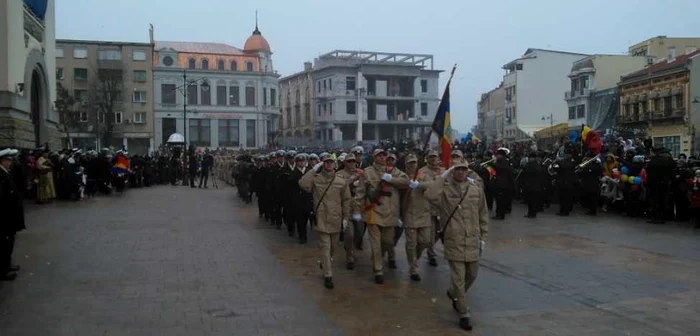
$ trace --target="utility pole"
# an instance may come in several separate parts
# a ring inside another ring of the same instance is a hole
[[[184,88],[183,93],[183,107],[184,127],[184,135],[185,147],[188,149],[189,145],[187,137],[187,100],[188,88],[187,81],[186,70],[183,70],[183,84]]]
[[[356,137],[357,145],[361,145],[363,138],[363,131],[362,127],[363,121],[363,106],[361,98],[362,94],[362,73],[361,68],[358,68],[357,78],[356,82],[357,100],[356,108],[357,118],[357,128]]]

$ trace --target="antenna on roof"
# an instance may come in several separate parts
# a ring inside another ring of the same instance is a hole
[[[258,12],[256,8],[255,13],[255,29],[258,30]]]

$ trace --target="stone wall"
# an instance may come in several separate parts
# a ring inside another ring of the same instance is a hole
[[[9,147],[23,149],[32,149],[36,148],[34,130],[33,124],[29,121],[13,118],[11,116],[0,114],[0,148]],[[52,150],[63,149],[61,137],[63,135],[59,132],[54,124],[47,122],[47,127],[49,139],[49,145]]]

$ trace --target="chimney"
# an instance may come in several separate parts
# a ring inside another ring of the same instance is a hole
[[[313,67],[313,64],[310,62],[304,62],[304,71],[311,71]]]

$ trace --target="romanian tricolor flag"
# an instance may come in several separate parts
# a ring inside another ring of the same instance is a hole
[[[584,145],[595,154],[600,154],[602,149],[602,140],[597,132],[593,130],[587,125],[582,125],[581,138]]]
[[[432,124],[432,130],[437,136],[442,153],[442,165],[447,168],[450,167],[451,146],[452,142],[452,131],[450,123],[450,104],[449,81],[444,92],[434,120]]]

